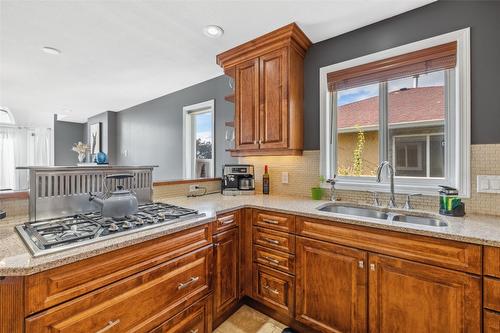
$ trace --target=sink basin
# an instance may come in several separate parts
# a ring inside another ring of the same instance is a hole
[[[318,210],[326,212],[336,213],[341,214],[359,216],[364,217],[375,218],[384,220],[388,218],[388,214],[384,212],[369,208],[351,206],[347,205],[326,204],[326,205],[319,207]]]
[[[354,216],[373,218],[390,221],[438,227],[445,227],[449,225],[446,222],[438,218],[421,216],[409,215],[402,214],[399,212],[387,212],[373,208],[365,207],[360,207],[346,204],[328,203],[316,208],[320,211]]]
[[[448,224],[444,221],[438,218],[426,217],[407,215],[395,215],[392,220],[395,221],[400,222],[404,222],[414,224],[415,224],[438,227],[446,227]]]

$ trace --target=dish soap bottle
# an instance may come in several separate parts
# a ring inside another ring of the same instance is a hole
[[[266,165],[265,164],[265,168],[263,176],[263,194],[269,194],[270,188],[270,179],[268,171],[268,166]]]

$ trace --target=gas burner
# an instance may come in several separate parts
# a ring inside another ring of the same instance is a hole
[[[23,240],[35,256],[51,253],[121,235],[125,233],[130,233],[155,228],[170,222],[176,222],[180,220],[203,217],[204,215],[195,210],[162,203],[152,203],[139,206],[138,212],[132,215],[119,218],[102,217],[99,212],[93,212],[64,217],[25,223],[15,227]]]

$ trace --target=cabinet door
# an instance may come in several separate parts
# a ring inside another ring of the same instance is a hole
[[[215,278],[214,319],[216,319],[226,311],[238,302],[239,296],[239,231],[237,227],[233,229],[223,232],[214,236],[215,252],[214,250],[215,262]]]
[[[275,51],[260,57],[260,149],[273,148],[288,148],[288,106],[287,83],[287,53],[286,49]]]
[[[481,291],[480,278],[472,275],[390,257],[370,254],[369,287],[369,306],[370,320],[369,324],[370,332],[411,332],[415,333],[426,332],[480,332],[481,302]]]
[[[237,65],[235,71],[236,75],[235,84],[235,149],[239,150],[250,149],[258,149],[259,131],[259,63],[257,58]]]
[[[305,238],[297,237],[296,244],[296,319],[309,326],[323,332],[366,332],[367,326],[367,272],[366,267],[367,253],[363,251]]]

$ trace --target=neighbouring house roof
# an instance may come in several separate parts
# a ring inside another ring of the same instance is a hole
[[[405,90],[396,91],[389,93],[389,124],[396,124],[418,122],[427,122],[439,120],[443,120],[445,115],[444,95],[444,91],[443,87],[422,87],[420,88],[412,88]],[[379,119],[379,101],[378,97],[372,97],[367,99],[340,106],[338,110],[338,129],[342,129],[353,128],[357,126],[364,127],[377,126]]]

